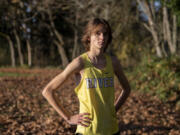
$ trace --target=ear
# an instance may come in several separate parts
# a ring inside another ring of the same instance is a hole
[[[90,44],[90,38],[88,36],[87,40]]]

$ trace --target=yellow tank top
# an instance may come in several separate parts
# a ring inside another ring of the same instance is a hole
[[[90,118],[92,118],[92,120],[91,124],[87,127],[86,127],[79,125],[77,126],[76,133],[80,133],[84,135],[111,135],[117,132],[118,132],[118,121],[117,121],[115,109],[114,104],[114,73],[112,65],[111,57],[109,55],[105,54],[106,60],[106,67],[102,70],[97,68],[93,66],[87,54],[88,53],[84,53],[80,56],[83,60],[84,64],[84,70],[83,75],[79,84],[78,85],[75,89],[75,93],[77,94],[80,104],[80,108],[79,113],[90,113]],[[88,123],[83,123],[86,124]]]

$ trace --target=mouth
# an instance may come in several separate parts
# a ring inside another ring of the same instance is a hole
[[[99,41],[98,44],[104,44],[106,42],[102,41]]]

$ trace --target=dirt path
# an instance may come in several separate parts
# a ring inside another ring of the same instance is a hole
[[[45,70],[35,69],[31,70],[27,69],[26,70],[18,69],[2,69],[1,67],[0,72],[3,73],[19,73],[14,76],[6,76],[0,77],[0,131],[1,135],[31,135],[29,134],[37,135],[72,135],[75,131],[76,126],[71,126],[64,121],[52,108],[42,96],[41,93],[44,86],[57,74],[61,72],[61,71],[57,69]],[[173,104],[168,103],[164,103],[159,100],[155,97],[153,97],[147,94],[143,94],[133,91],[132,92],[126,103],[122,107],[117,114],[120,124],[121,135],[175,135],[180,135],[180,113],[175,108]],[[73,90],[75,86],[72,77],[61,89],[57,94],[61,103],[65,106],[65,108],[72,111],[72,113],[78,113],[78,101]],[[116,91],[116,97],[119,93],[119,88],[116,84],[117,93]],[[22,76],[22,74],[26,74],[26,76]]]

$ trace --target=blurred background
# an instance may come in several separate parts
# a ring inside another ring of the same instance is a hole
[[[103,18],[107,20],[112,28],[113,40],[107,51],[112,55],[116,55],[120,60],[131,86],[134,96],[129,100],[141,106],[145,101],[145,106],[150,101],[158,108],[154,108],[149,112],[149,116],[153,112],[159,108],[157,106],[165,105],[164,109],[161,108],[159,113],[153,113],[160,122],[161,127],[153,127],[159,123],[151,123],[153,130],[145,130],[146,127],[140,127],[137,125],[131,125],[131,122],[139,120],[135,114],[131,120],[130,115],[121,119],[125,124],[122,132],[125,134],[139,134],[144,133],[161,134],[179,134],[180,126],[179,124],[180,120],[177,116],[180,110],[180,0],[85,0],[0,0],[0,82],[1,92],[0,96],[2,97],[0,115],[4,119],[0,121],[0,131],[5,134],[16,133],[16,130],[10,130],[13,122],[17,122],[17,118],[23,116],[31,119],[30,116],[39,118],[42,115],[36,115],[46,106],[49,115],[46,117],[47,125],[51,123],[53,118],[47,119],[53,115],[58,115],[52,110],[48,110],[51,106],[48,106],[46,101],[42,98],[40,90],[74,58],[82,54],[85,50],[81,42],[84,27],[88,21],[95,17]],[[71,127],[65,126],[66,130],[58,130],[58,128],[46,132],[44,127],[39,128],[36,120],[32,120],[35,124],[35,128],[28,133],[50,134],[71,134],[75,131]],[[34,104],[39,105],[34,112],[30,109],[21,114],[18,108],[24,108],[20,105],[22,100],[25,103],[27,97],[27,102],[38,95],[38,99],[34,100],[35,103],[30,103],[30,108],[34,108]],[[132,112],[137,112],[132,107],[131,103],[128,107]],[[123,116],[129,114],[125,111],[118,114]],[[140,99],[139,92],[147,95]],[[169,110],[162,116],[160,115],[163,110]],[[15,118],[12,116],[12,112],[18,112]],[[148,121],[140,118],[139,122]],[[73,99],[64,102],[72,103]],[[56,122],[61,125],[62,119]],[[26,128],[18,127],[22,129],[27,132]],[[71,89],[71,88],[64,86],[64,89]],[[165,132],[158,132],[160,128]],[[12,104],[14,99],[17,105]],[[70,86],[75,84],[70,81]],[[21,134],[19,129],[16,134]],[[39,123],[43,123],[44,117]],[[7,90],[11,94],[7,95]],[[146,97],[150,98],[146,102]],[[78,110],[76,105],[74,110]],[[148,110],[149,106],[143,110]],[[158,133],[153,133],[156,129]],[[157,98],[154,103],[154,97]],[[77,104],[77,98],[74,102]],[[65,96],[68,93],[64,92]],[[41,108],[38,113],[38,108]],[[168,121],[174,121],[171,123]]]

